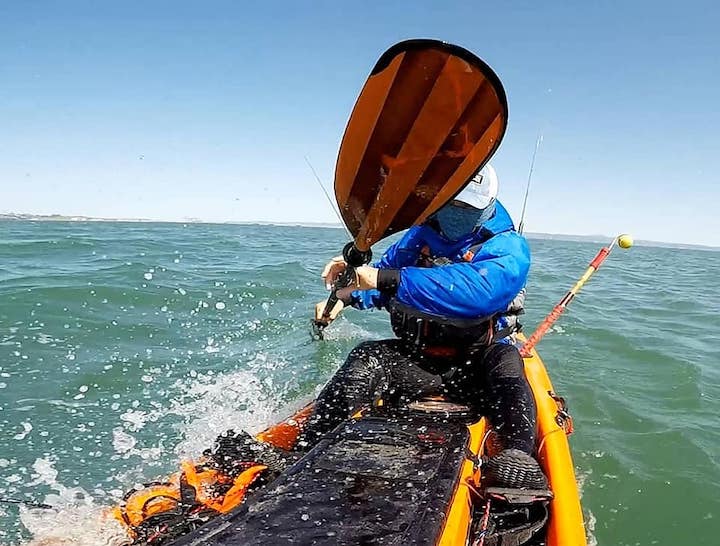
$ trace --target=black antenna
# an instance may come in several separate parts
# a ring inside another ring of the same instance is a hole
[[[525,220],[526,210],[533,172],[537,153],[541,143],[543,139],[542,133],[540,131],[537,138],[535,148],[532,157],[531,164],[528,176],[524,198],[520,221],[518,231],[521,235],[523,233]]]

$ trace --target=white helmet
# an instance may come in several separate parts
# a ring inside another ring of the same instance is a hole
[[[472,177],[470,181],[453,200],[460,201],[480,210],[485,209],[494,203],[497,197],[498,191],[498,179],[494,168],[488,163]]]

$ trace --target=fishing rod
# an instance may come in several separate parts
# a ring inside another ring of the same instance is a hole
[[[522,209],[518,231],[518,233],[522,235],[524,228],[526,210],[534,167],[537,153],[544,137],[539,131],[532,157],[525,192]]]
[[[331,197],[325,187],[316,171],[310,161],[309,157],[305,154],[304,158],[308,166],[312,172],[317,182],[321,188],[329,203],[333,211],[339,220],[345,231],[348,236],[351,237],[351,235],[341,216],[339,211],[336,207]]]
[[[598,269],[611,252],[615,245],[623,249],[628,249],[632,247],[634,243],[632,236],[626,234],[622,234],[615,238],[610,245],[602,248],[591,262],[585,272],[576,283],[565,295],[547,316],[536,330],[527,340],[523,345],[520,350],[521,355],[525,358],[531,356],[532,351],[535,346],[550,329],[574,298],[583,286]]]
[[[51,505],[44,503],[37,502],[11,498],[0,498],[0,503],[24,505],[33,508],[50,509],[54,508]]]

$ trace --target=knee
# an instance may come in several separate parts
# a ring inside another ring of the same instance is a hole
[[[349,353],[347,358],[339,371],[344,375],[357,376],[365,377],[373,374],[383,367],[384,357],[386,350],[382,342],[376,341],[366,341],[358,345]]]
[[[348,360],[355,358],[355,359],[366,357],[366,356],[378,351],[378,342],[374,341],[366,341],[359,344],[352,349],[348,356]]]
[[[365,366],[373,361],[378,349],[376,346],[376,342],[368,341],[359,344],[349,353],[343,366],[343,368],[351,368],[360,365]]]
[[[392,362],[397,355],[395,350],[391,343],[386,340],[370,341],[363,342],[356,346],[349,354],[345,364],[352,362],[360,362],[366,365],[374,365],[386,361]]]

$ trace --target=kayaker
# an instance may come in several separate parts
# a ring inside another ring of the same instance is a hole
[[[531,455],[535,442],[536,409],[531,389],[524,375],[522,358],[511,341],[522,306],[531,257],[526,240],[517,233],[505,208],[497,201],[498,181],[494,168],[487,164],[456,197],[421,225],[410,228],[398,242],[390,246],[376,265],[357,268],[354,285],[338,291],[339,301],[330,315],[333,320],[344,307],[388,309],[396,339],[365,342],[356,347],[320,393],[311,416],[298,441],[297,448],[304,451],[357,410],[381,399],[388,403],[412,402],[428,395],[444,394],[452,401],[463,403],[490,418],[503,450],[488,462],[482,474],[496,485],[542,489],[547,483],[538,463]],[[216,461],[259,460],[280,472],[287,460],[286,455],[243,432],[229,431],[217,440],[214,451]],[[327,263],[321,275],[328,287],[347,266],[341,256]],[[326,301],[316,305],[316,318],[321,318]]]
[[[504,449],[489,466],[490,470],[511,466],[520,471],[496,475],[496,481],[507,487],[544,487],[545,480],[538,464],[531,456],[534,448],[536,412],[533,396],[523,371],[523,361],[516,347],[510,342],[522,304],[530,263],[530,252],[525,239],[516,232],[509,214],[497,200],[498,180],[493,168],[487,164],[456,197],[421,225],[410,228],[403,237],[389,248],[375,265],[356,268],[355,285],[338,291],[339,301],[331,315],[333,320],[344,307],[388,309],[390,313],[392,328],[398,339],[365,342],[356,347],[316,400],[314,411],[300,439],[300,445],[311,445],[359,408],[381,398],[389,402],[410,402],[426,395],[441,393],[453,401],[461,402],[488,415]],[[347,266],[340,256],[328,263],[321,274],[328,287]],[[316,318],[322,317],[325,301],[316,306]]]

